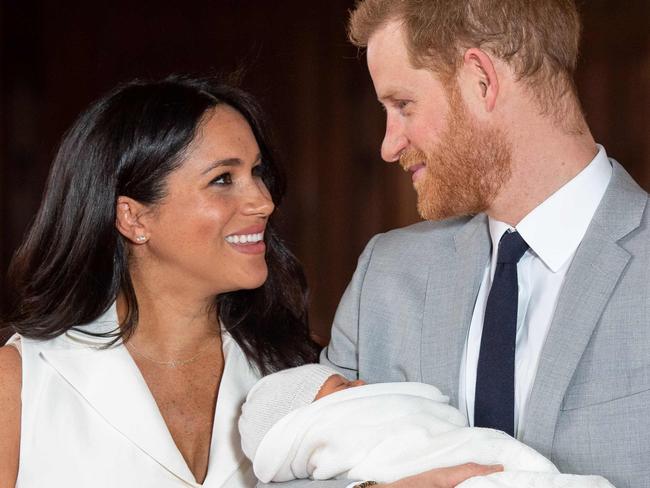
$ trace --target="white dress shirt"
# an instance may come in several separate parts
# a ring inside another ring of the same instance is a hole
[[[505,223],[489,218],[489,228],[492,244],[491,259],[487,264],[476,301],[461,363],[459,391],[459,408],[467,414],[470,425],[474,425],[474,411],[477,368],[486,303],[495,271],[499,241],[507,230],[517,230],[530,247],[517,265],[518,277],[518,306],[515,361],[515,435],[521,439],[525,425],[525,410],[535,377],[540,356],[554,313],[559,293],[568,269],[606,190],[612,175],[612,168],[604,148],[598,144],[598,154],[587,167],[527,215],[514,229]]]

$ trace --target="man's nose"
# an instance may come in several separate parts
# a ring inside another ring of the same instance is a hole
[[[381,147],[381,156],[384,161],[389,162],[394,162],[398,161],[401,154],[408,145],[408,141],[404,134],[404,132],[399,124],[394,122],[389,119],[387,122],[385,135]]]

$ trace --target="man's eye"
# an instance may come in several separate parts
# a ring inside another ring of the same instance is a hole
[[[210,183],[210,184],[215,185],[228,185],[232,184],[232,178],[230,173],[224,173],[214,178]]]
[[[396,102],[396,106],[399,110],[403,110],[407,107],[410,102],[411,101],[404,100],[400,100]]]

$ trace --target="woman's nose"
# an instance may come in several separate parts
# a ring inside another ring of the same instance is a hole
[[[274,210],[275,206],[273,202],[269,191],[265,184],[261,181],[256,181],[250,185],[247,195],[247,199],[244,210],[247,215],[258,215],[262,217],[268,217]]]

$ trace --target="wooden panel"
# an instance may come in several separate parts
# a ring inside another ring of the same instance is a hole
[[[345,22],[354,0],[260,2],[251,0],[198,0],[189,4],[162,0],[158,2],[56,2],[52,0],[4,1],[0,7],[1,36],[0,67],[0,271],[3,275],[9,258],[36,210],[52,153],[60,136],[84,107],[118,82],[136,77],[157,77],[173,72],[229,71],[246,64],[249,68],[243,86],[258,96],[269,113],[290,180],[288,196],[280,210],[285,238],[305,265],[312,291],[311,315],[314,331],[326,342],[335,307],[355,267],[358,255],[372,234],[416,222],[415,200],[409,177],[396,166],[382,163],[378,152],[385,124],[362,57],[345,39]],[[591,0],[584,2],[585,32],[582,57],[577,78],[586,113],[598,140],[650,189],[650,42],[647,0]]]
[[[582,45],[582,55],[577,77],[578,86],[590,126],[597,140],[606,146],[609,155],[619,160],[646,190],[650,188],[650,3],[646,0],[629,0],[625,2],[616,2],[605,0],[591,0],[584,4],[583,13],[585,27]]]

